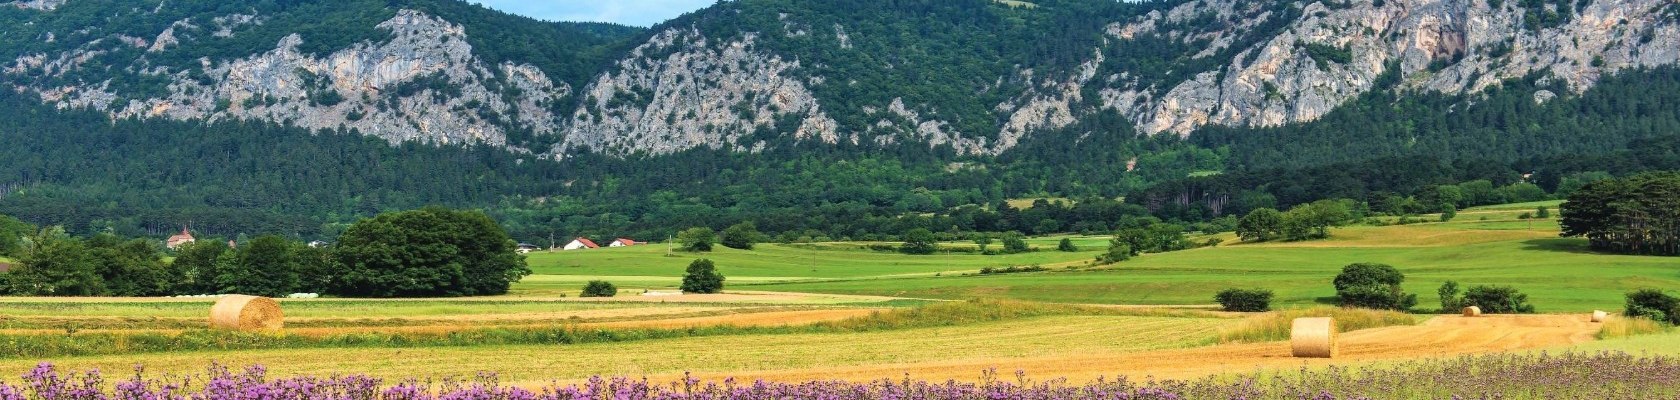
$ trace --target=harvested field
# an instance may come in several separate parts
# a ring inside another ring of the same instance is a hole
[[[1077,381],[1117,375],[1189,378],[1222,373],[1236,373],[1513,350],[1553,348],[1591,341],[1598,328],[1584,315],[1498,315],[1475,318],[1442,315],[1420,325],[1387,327],[1344,333],[1338,358],[1305,360],[1291,357],[1288,341],[1196,347],[1212,342],[1219,329],[1239,320],[1211,318],[1092,316],[1043,317],[1016,321],[875,332],[725,336],[564,346],[491,346],[467,348],[365,348],[195,352],[64,358],[56,361],[64,367],[120,370],[141,362],[158,371],[196,371],[212,360],[226,364],[266,364],[276,373],[330,374],[336,372],[372,371],[391,376],[467,376],[482,370],[501,370],[504,380],[537,387],[551,380],[576,381],[596,374],[648,376],[658,381],[674,379],[687,370],[706,378],[740,377],[780,380],[901,378],[974,380],[985,369],[995,368],[1006,373],[1021,369],[1036,377],[1065,377]],[[0,374],[17,374],[32,366],[34,360],[0,360]],[[448,364],[415,364],[403,360],[448,358]],[[526,355],[508,359],[507,354]]]
[[[1266,369],[1282,369],[1359,362],[1453,356],[1463,354],[1560,347],[1592,341],[1598,327],[1588,321],[1588,315],[1499,315],[1471,318],[1439,316],[1417,326],[1399,326],[1348,332],[1339,337],[1340,349],[1335,359],[1300,359],[1291,356],[1288,342],[1222,345],[1196,348],[1137,352],[1025,358],[979,362],[961,360],[840,368],[816,368],[800,370],[758,371],[744,375],[784,381],[794,381],[837,377],[867,379],[909,374],[920,379],[969,379],[981,370],[994,367],[1024,370],[1041,377],[1067,377],[1076,381],[1123,374],[1137,377],[1146,375],[1158,378],[1195,378],[1213,374],[1248,373]]]
[[[722,336],[561,346],[543,345],[408,348],[343,348],[264,350],[221,352],[179,352],[60,358],[53,360],[64,368],[126,370],[139,363],[156,372],[199,372],[212,360],[227,365],[264,364],[275,374],[320,374],[370,372],[382,376],[470,376],[479,371],[499,371],[505,381],[540,387],[551,379],[578,381],[593,375],[672,377],[688,371],[716,376],[775,376],[769,371],[842,370],[867,366],[908,364],[921,365],[959,359],[970,364],[1011,367],[1012,360],[1034,357],[1076,358],[1083,354],[1117,354],[1209,344],[1218,329],[1236,319],[1206,318],[1103,316],[1060,316],[943,327],[863,332]],[[0,360],[0,376],[20,374],[34,366],[35,360]],[[970,369],[950,377],[970,380],[978,377],[979,369]],[[415,363],[421,360],[450,360],[446,363]],[[901,371],[872,377],[902,377]]]

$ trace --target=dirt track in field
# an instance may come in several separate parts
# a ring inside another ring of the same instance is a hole
[[[1340,353],[1336,359],[1300,359],[1291,357],[1288,342],[1219,345],[1205,347],[1141,352],[1050,357],[1029,357],[975,361],[969,360],[832,368],[711,374],[704,376],[719,378],[730,376],[782,381],[798,381],[816,379],[844,379],[863,380],[904,377],[906,373],[918,379],[941,380],[947,379],[974,380],[984,369],[995,368],[1005,376],[1021,369],[1038,378],[1065,377],[1075,382],[1122,375],[1134,378],[1192,379],[1214,374],[1237,373],[1374,361],[1411,359],[1564,346],[1591,341],[1600,326],[1589,322],[1586,315],[1502,315],[1471,318],[1455,316],[1436,317],[1420,325],[1378,328],[1345,333],[1339,338]]]

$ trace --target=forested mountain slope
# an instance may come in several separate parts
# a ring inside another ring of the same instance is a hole
[[[6,86],[0,135],[15,146],[0,150],[0,212],[81,230],[169,231],[190,220],[224,234],[269,230],[318,237],[373,211],[431,204],[491,208],[523,235],[666,231],[678,225],[719,225],[745,219],[784,221],[772,230],[817,230],[832,234],[904,229],[900,218],[1031,195],[1115,197],[1145,192],[1182,205],[1282,187],[1262,178],[1389,157],[1426,157],[1450,171],[1385,187],[1335,190],[1349,195],[1439,181],[1541,171],[1552,174],[1627,169],[1617,158],[1630,143],[1673,136],[1680,102],[1673,94],[1680,57],[1680,4],[1667,0],[1402,0],[1238,1],[744,0],[726,1],[646,29],[611,25],[535,21],[452,0],[281,0],[238,2],[191,0],[31,0],[0,3],[0,82]]]

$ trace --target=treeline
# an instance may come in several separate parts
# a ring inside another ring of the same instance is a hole
[[[5,255],[17,257],[19,263],[0,275],[0,294],[51,296],[150,296],[220,294],[279,296],[302,292],[355,297],[422,297],[506,294],[511,284],[530,272],[522,256],[515,253],[513,240],[483,213],[431,208],[378,215],[350,226],[336,245],[318,248],[271,234],[240,242],[225,242],[219,239],[191,242],[167,251],[155,239],[124,239],[106,232],[85,239],[67,234],[60,227],[43,228],[23,237]],[[17,227],[0,217],[0,234],[10,235],[29,226]],[[163,260],[167,252],[175,256],[171,263]]]
[[[1587,237],[1593,249],[1620,253],[1680,256],[1680,172],[1654,172],[1618,179],[1611,179],[1588,184],[1571,194],[1560,207],[1563,236]]]

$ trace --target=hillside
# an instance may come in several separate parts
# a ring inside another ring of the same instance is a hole
[[[1663,163],[1626,162],[1620,152],[1634,140],[1660,141],[1680,129],[1680,71],[1680,6],[1664,0],[1483,0],[1183,1],[833,1],[747,0],[724,2],[646,29],[610,25],[535,21],[452,0],[235,3],[206,1],[38,0],[0,3],[0,75],[9,117],[0,135],[20,143],[1,162],[0,211],[44,223],[159,233],[202,218],[222,234],[276,230],[306,236],[330,235],[337,224],[375,211],[431,204],[492,208],[530,239],[550,233],[667,232],[676,224],[719,225],[837,206],[824,214],[889,218],[1029,195],[1116,197],[1149,189],[1172,194],[1190,172],[1271,177],[1215,183],[1231,192],[1261,187],[1277,176],[1388,157],[1430,156],[1444,174],[1362,191],[1411,191],[1417,183],[1505,177],[1553,166],[1548,175],[1662,167]],[[812,221],[783,228],[845,234],[864,228]],[[54,210],[66,203],[87,211],[73,216]]]

